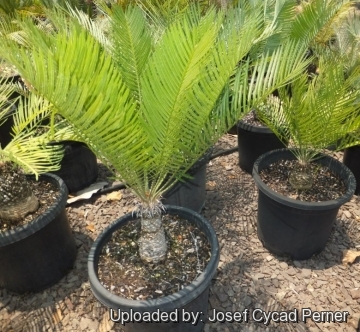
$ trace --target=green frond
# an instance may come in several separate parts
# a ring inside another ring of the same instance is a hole
[[[1,85],[0,83],[0,126],[2,122],[8,115],[10,110],[13,109],[15,102],[16,104],[17,98],[13,99],[9,99],[15,90],[14,85],[12,84],[6,84],[2,83]]]
[[[112,46],[109,40],[106,36],[104,32],[104,27],[99,24],[100,20],[93,20],[85,13],[82,11],[76,8],[74,9],[69,6],[68,9],[70,15],[71,15],[78,20],[78,21],[85,29],[89,31],[94,38],[104,47],[110,51]],[[101,20],[106,20],[105,16]],[[51,17],[51,11],[50,13],[50,19]]]
[[[354,135],[360,126],[360,113],[359,102],[360,94],[359,90],[353,88],[353,80],[358,79],[360,72],[359,70],[347,78],[344,72],[344,66],[341,62],[320,58],[320,74],[309,79],[308,74],[303,74],[301,78],[296,80],[291,84],[291,89],[283,88],[279,89],[279,94],[286,124],[290,138],[290,147],[303,163],[308,163],[322,150],[334,143],[342,140],[342,144],[337,145],[339,150],[350,143],[350,137],[352,137],[354,145],[356,141],[356,135]],[[269,117],[264,116],[263,118],[268,126],[280,137],[278,123]],[[351,132],[353,135],[348,136]]]
[[[290,34],[290,38],[302,41],[309,46],[311,42],[316,40],[317,43],[324,44],[328,42],[330,37],[333,32],[333,24],[338,21],[339,17],[342,17],[343,13],[348,10],[350,1],[324,0],[313,0],[309,2],[302,1],[302,6],[300,12],[297,16],[292,26]]]
[[[16,111],[10,114],[14,120],[14,124],[12,128],[12,133],[13,138],[5,148],[0,148],[0,160],[11,161],[20,166],[25,172],[35,174],[37,178],[39,174],[59,169],[59,164],[63,156],[63,150],[61,146],[50,146],[46,144],[49,142],[48,132],[39,133],[39,124],[49,112],[49,103],[34,95],[29,95],[25,102],[20,98]]]
[[[27,33],[28,45],[24,48],[5,38],[0,54],[10,62],[14,64],[36,94],[48,100],[57,112],[73,125],[73,133],[84,142],[107,164],[111,164],[145,204],[150,206],[160,198],[162,193],[183,176],[192,165],[245,111],[244,105],[248,105],[264,98],[267,93],[293,79],[305,68],[303,47],[294,44],[290,46],[286,44],[274,53],[274,59],[255,51],[254,61],[248,56],[257,44],[268,38],[277,29],[270,28],[264,33],[266,26],[263,10],[254,10],[245,2],[225,12],[212,7],[204,13],[198,5],[190,5],[186,11],[167,24],[162,34],[152,32],[159,31],[155,21],[146,21],[141,10],[131,7],[124,11],[119,8],[111,8],[107,13],[112,23],[106,37],[113,42],[113,48],[104,47],[98,40],[88,20],[78,13],[76,19],[70,18],[61,10],[55,8],[49,17],[57,33],[44,32],[30,20],[22,17],[20,26]],[[248,84],[251,70],[263,79]],[[229,104],[230,96],[234,102]]]
[[[153,46],[148,24],[140,8],[138,7],[128,7],[125,13],[121,8],[118,7],[113,9],[111,24],[111,33],[113,49],[113,57],[119,69],[123,79],[136,101],[141,102],[141,93],[140,78],[150,56]]]
[[[276,49],[272,54],[264,54],[261,58],[254,62],[252,70],[252,75],[249,83],[247,100],[249,105],[254,105],[255,107],[257,103],[261,103],[276,89],[281,88],[301,75],[309,64],[312,59],[305,59],[306,49],[306,45],[300,42],[290,40]]]

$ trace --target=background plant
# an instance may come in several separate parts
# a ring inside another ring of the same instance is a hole
[[[31,95],[26,99],[20,99],[15,113],[14,108],[17,100],[15,99],[9,102],[9,97],[13,91],[12,87],[8,85],[0,85],[0,131],[2,122],[9,116],[13,116],[14,124],[12,130],[13,139],[4,147],[0,147],[0,219],[8,224],[12,222],[20,220],[27,214],[35,211],[38,207],[39,203],[37,199],[33,194],[25,177],[24,173],[31,174],[35,174],[36,180],[39,174],[59,169],[59,164],[63,156],[63,151],[61,146],[50,146],[46,144],[51,140],[48,130],[42,133],[38,131],[44,118],[50,111],[50,107],[49,103],[35,95]]]
[[[359,101],[360,93],[358,89],[354,88],[354,83],[358,81],[360,76],[359,68],[349,73],[345,70],[346,64],[333,57],[321,57],[319,64],[319,73],[309,76],[306,72],[298,79],[291,83],[291,94],[284,88],[279,88],[279,99],[270,105],[272,112],[259,111],[262,119],[284,143],[290,138],[289,147],[296,157],[301,165],[306,166],[328,147],[337,141],[337,150],[360,143],[359,129],[360,125],[360,112]]]

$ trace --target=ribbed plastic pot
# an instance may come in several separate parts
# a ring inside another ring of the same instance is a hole
[[[98,175],[98,169],[96,155],[89,149],[87,145],[81,142],[71,141],[60,141],[52,144],[60,144],[64,146],[65,150],[64,156],[61,162],[61,168],[57,171],[51,172],[62,178],[66,185],[70,193],[74,193],[87,187],[95,181]]]
[[[52,174],[44,174],[39,177],[39,180],[47,181],[56,185],[60,189],[60,194],[54,204],[48,207],[47,211],[31,222],[25,225],[10,231],[0,232],[0,287],[3,287],[10,291],[18,293],[33,292],[38,292],[54,284],[62,278],[73,266],[76,256],[76,247],[75,242],[66,213],[65,208],[68,191],[63,181],[58,177]]]
[[[170,332],[197,332],[203,330],[207,315],[208,303],[208,294],[211,281],[216,271],[219,260],[219,246],[215,231],[209,222],[199,214],[189,209],[173,206],[165,205],[166,213],[172,215],[176,215],[187,220],[202,230],[208,239],[211,246],[211,257],[207,266],[198,278],[180,291],[168,296],[149,300],[131,300],[120,297],[112,293],[103,287],[98,278],[97,273],[100,253],[102,249],[112,236],[112,233],[137,217],[132,214],[128,214],[117,220],[105,230],[95,241],[90,251],[88,259],[88,267],[89,279],[92,291],[95,296],[101,303],[117,312],[119,309],[123,312],[144,313],[144,312],[153,313],[159,311],[174,315],[178,314],[178,322],[134,322],[125,324],[122,328],[126,331],[130,331],[159,332],[163,331]],[[183,322],[182,315],[183,310],[190,313],[202,313],[201,320],[198,324],[194,325],[190,322]]]
[[[355,193],[356,195],[360,195],[360,146],[358,145],[345,149],[343,157],[343,163],[351,170],[355,177],[357,185],[356,186]]]
[[[268,127],[262,126],[253,126],[246,123],[242,121],[238,121],[237,125],[238,135],[239,167],[251,175],[254,163],[258,157],[265,153],[273,150],[280,149],[284,147],[284,145],[272,131]]]
[[[295,160],[294,155],[287,149],[281,149],[266,153],[259,157],[254,164],[253,173],[254,180],[259,190],[258,203],[257,230],[258,236],[265,248],[276,255],[283,256],[289,256],[293,259],[298,260],[303,260],[311,258],[315,254],[321,252],[325,247],[336,219],[337,214],[340,206],[350,200],[354,193],[356,184],[354,176],[350,170],[342,163],[329,156],[324,156],[316,160],[316,163],[327,167],[344,181],[346,188],[346,193],[335,200],[319,202],[306,202],[293,199],[287,197],[279,194],[270,189],[261,179],[259,175],[262,169],[267,168],[270,164],[280,160]]]
[[[178,206],[190,209],[196,212],[200,213],[203,208],[205,204],[206,194],[206,170],[207,164],[210,158],[213,149],[209,149],[189,170],[187,174],[193,178],[187,179],[183,182],[179,181],[174,186],[164,193],[162,200],[163,204],[170,205]]]

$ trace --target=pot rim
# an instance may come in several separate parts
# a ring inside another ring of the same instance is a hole
[[[269,127],[265,126],[256,126],[246,123],[242,120],[239,120],[237,123],[237,127],[243,130],[255,133],[268,134],[274,134],[274,133]]]
[[[265,164],[270,158],[272,162],[282,159],[292,160],[297,159],[289,149],[283,148],[285,149],[279,149],[268,152],[260,156],[254,163],[252,174],[254,180],[259,190],[271,199],[284,205],[304,210],[326,210],[326,209],[339,207],[350,200],[354,194],[356,186],[356,180],[349,168],[339,161],[332,157],[324,154],[318,159],[314,161],[328,167],[335,173],[340,176],[345,183],[346,187],[346,192],[341,196],[336,199],[332,200],[317,202],[310,202],[302,201],[287,197],[274,191],[262,181],[259,173],[264,168]],[[336,167],[343,171],[336,171]]]
[[[159,309],[169,312],[184,306],[196,298],[208,288],[216,271],[220,255],[219,245],[215,231],[210,223],[201,215],[189,209],[170,205],[165,205],[166,212],[161,213],[166,214],[178,215],[186,220],[188,216],[193,216],[202,227],[198,226],[206,235],[211,246],[211,256],[209,261],[203,272],[191,283],[176,293],[155,299],[143,300],[133,300],[124,298],[111,293],[100,282],[97,276],[97,269],[99,253],[114,231],[121,227],[121,225],[138,218],[131,213],[129,213],[119,218],[109,226],[97,237],[90,250],[88,258],[88,271],[91,288],[96,298],[102,303],[108,307],[114,309],[133,309],[133,311],[142,312],[153,309],[155,310]]]

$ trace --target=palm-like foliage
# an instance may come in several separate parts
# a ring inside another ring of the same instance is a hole
[[[347,76],[344,63],[339,62],[339,58],[320,58],[319,69],[319,74],[309,78],[307,74],[303,74],[301,78],[291,83],[291,94],[284,88],[279,89],[279,98],[277,103],[272,103],[270,112],[260,111],[261,119],[284,141],[288,141],[290,136],[290,147],[300,163],[305,165],[312,161],[319,153],[336,141],[339,149],[360,143],[359,129],[360,125],[360,91],[354,88],[354,82],[358,81],[360,73],[359,67]]]
[[[39,174],[59,169],[59,164],[62,158],[63,154],[61,146],[50,146],[46,144],[51,140],[56,139],[63,136],[69,138],[70,129],[66,127],[60,130],[63,125],[59,121],[55,126],[54,131],[56,134],[52,136],[48,129],[41,132],[41,122],[51,114],[51,106],[48,102],[37,96],[32,94],[26,99],[20,99],[16,112],[12,112],[16,99],[11,103],[8,102],[8,98],[14,90],[10,85],[0,85],[0,131],[2,122],[9,116],[13,117],[14,123],[12,130],[13,139],[4,147],[0,147],[0,164],[7,162],[11,162],[17,165],[26,173],[34,174],[37,178]]]
[[[46,144],[50,141],[49,131],[39,132],[41,122],[46,115],[50,114],[50,104],[35,95],[30,95],[28,99],[19,101],[16,112],[15,113],[13,108],[16,101],[8,102],[8,97],[13,93],[13,89],[11,85],[0,85],[0,130],[3,130],[1,126],[8,116],[13,116],[14,122],[12,129],[13,139],[4,147],[0,147],[0,221],[5,220],[6,224],[20,220],[29,213],[37,209],[39,204],[37,199],[32,192],[23,173],[30,173],[35,174],[36,178],[41,173],[58,169],[63,153],[61,146],[50,146]]]
[[[20,28],[26,32],[27,46],[21,45],[4,38],[0,54],[15,65],[32,90],[49,101],[54,108],[74,126],[76,135],[91,147],[104,163],[111,164],[142,201],[142,212],[149,212],[151,219],[142,219],[142,230],[145,234],[140,241],[140,254],[144,260],[159,261],[166,253],[165,237],[156,213],[161,206],[159,202],[162,193],[183,177],[195,161],[247,110],[246,106],[256,102],[301,73],[307,64],[304,60],[305,48],[302,43],[287,43],[268,53],[251,61],[248,55],[254,46],[270,35],[272,28],[266,29],[261,1],[255,9],[244,2],[235,9],[226,12],[212,8],[203,13],[199,6],[192,6],[163,25],[159,19],[149,19],[139,7],[128,7],[126,11],[114,5],[108,13],[109,24],[107,31],[102,31],[97,24],[79,11],[71,11],[72,18],[61,10],[46,13],[57,33],[46,32],[32,21],[25,18],[21,19]],[[259,74],[262,80],[249,80],[250,72]],[[230,95],[233,101],[229,106]]]
[[[193,7],[168,27],[159,40],[139,8],[131,7],[124,13],[120,7],[114,7],[111,17],[110,46],[104,46],[94,25],[89,33],[77,20],[69,20],[60,12],[52,12],[49,16],[52,20],[58,33],[48,34],[26,19],[22,23],[22,28],[28,32],[29,49],[7,42],[3,53],[17,68],[38,93],[46,98],[54,105],[58,112],[74,124],[79,136],[107,163],[111,163],[147,206],[155,206],[162,192],[170,188],[222,133],[241,116],[234,111],[230,112],[224,96],[228,95],[230,89],[229,78],[234,72],[237,63],[247,55],[254,41],[262,35],[262,13],[244,6],[225,14],[212,9],[202,16],[199,8]],[[303,48],[294,44],[279,49],[276,55],[270,60],[265,57],[256,64],[256,70],[263,72],[267,79],[257,85],[252,84],[252,90],[257,89],[258,98],[295,76],[305,67],[301,59]],[[237,96],[244,96],[249,92],[247,87],[249,63],[245,61],[244,66],[238,67],[233,83]],[[285,55],[290,61],[278,61]],[[88,26],[93,24],[90,20]]]

